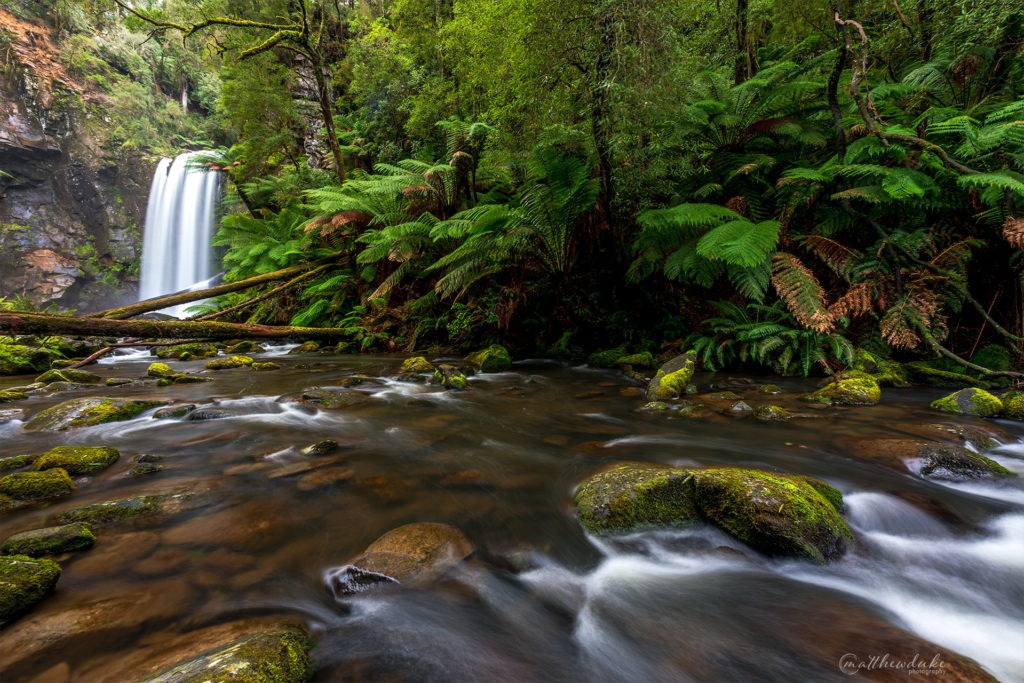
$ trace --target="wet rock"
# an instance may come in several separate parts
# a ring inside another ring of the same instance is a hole
[[[744,416],[754,413],[754,408],[744,401],[738,401],[729,406],[728,413],[734,416]]]
[[[299,450],[303,455],[312,456],[322,456],[333,452],[339,449],[338,442],[330,439],[326,439],[309,445]]]
[[[111,387],[125,386],[126,385],[131,384],[135,381],[130,378],[121,378],[113,377],[105,379],[105,385]]]
[[[350,408],[368,403],[371,399],[366,395],[357,391],[342,391],[326,389],[310,388],[302,391],[297,398],[286,397],[281,400],[295,402],[317,408],[336,409]]]
[[[257,343],[247,340],[243,340],[226,348],[226,353],[233,355],[255,353],[262,353],[266,351],[264,347]]]
[[[996,477],[1016,476],[1014,473],[993,460],[982,455],[972,452],[961,446],[938,444],[925,444],[918,449],[917,457],[921,459],[920,475],[933,479],[953,481],[960,481]]]
[[[63,381],[53,381],[39,390],[40,393],[50,394],[76,390],[84,387],[81,384]]]
[[[580,400],[585,400],[593,398],[597,398],[605,395],[605,392],[601,390],[591,390],[589,391],[585,391],[574,394],[574,398]]]
[[[280,365],[274,362],[255,362],[250,366],[253,371],[268,371],[280,369]]]
[[[180,405],[175,405],[160,409],[154,412],[153,419],[180,419],[184,418],[197,408],[195,404],[184,404]]]
[[[12,499],[22,501],[29,501],[44,500],[69,496],[74,490],[74,485],[66,471],[59,468],[38,472],[11,473],[0,478],[0,494],[8,496]]]
[[[186,420],[191,421],[208,421],[235,417],[235,414],[225,410],[209,408],[200,408],[188,413]]]
[[[0,375],[16,375],[25,373],[42,372],[49,369],[54,354],[46,349],[31,347],[21,344],[14,344],[0,341]]]
[[[242,355],[235,355],[227,358],[210,360],[206,363],[206,368],[210,370],[219,370],[250,366],[255,362],[251,357]]]
[[[162,455],[154,454],[140,454],[136,459],[136,463],[156,463],[161,461],[164,459]]]
[[[852,533],[834,506],[803,479],[783,477],[752,470],[726,469],[712,469],[693,471],[693,496],[700,513],[715,525],[756,550],[771,556],[794,556],[821,563],[841,557],[853,540]]]
[[[58,446],[41,455],[33,464],[33,470],[39,471],[55,468],[62,468],[72,475],[87,475],[96,473],[113,465],[120,457],[119,450],[107,447],[68,446]]]
[[[331,485],[350,480],[354,477],[354,470],[349,467],[328,467],[318,469],[303,476],[296,481],[296,489],[300,491],[311,491]]]
[[[158,348],[154,354],[161,359],[166,359],[170,358],[184,360],[195,360],[217,356],[219,352],[215,345],[206,343],[186,343],[168,347]]]
[[[494,488],[496,483],[483,472],[477,469],[468,469],[451,473],[442,478],[440,485],[447,488]]]
[[[49,385],[55,382],[62,382],[78,384],[95,384],[100,383],[104,380],[98,375],[85,371],[70,369],[56,369],[47,371],[35,379],[35,382]]]
[[[357,487],[381,503],[394,504],[406,501],[414,495],[414,487],[409,483],[389,475],[377,475],[359,479],[355,482]]]
[[[147,679],[144,683],[182,683],[206,681],[233,681],[239,683],[303,683],[311,678],[312,672],[309,656],[312,641],[303,629],[296,627],[285,627],[244,636],[229,644],[207,652]]]
[[[47,520],[51,523],[66,524],[77,522],[87,522],[96,526],[108,525],[142,518],[163,517],[176,513],[184,509],[186,500],[191,497],[191,493],[176,493],[139,496],[112,500],[78,507],[52,516]]]
[[[58,554],[90,548],[96,541],[91,525],[87,523],[74,523],[66,525],[36,529],[15,534],[8,538],[0,547],[0,553],[7,555],[24,555],[35,557]]]
[[[480,372],[487,373],[508,371],[511,367],[511,357],[507,349],[503,346],[496,344],[472,353],[466,356],[465,360],[477,368]]]
[[[62,431],[72,428],[133,419],[143,412],[154,407],[166,405],[167,401],[140,400],[99,397],[90,397],[69,400],[46,409],[35,415],[23,428],[27,431]]]
[[[170,366],[165,363],[156,362],[158,363],[152,363],[147,369],[147,376],[155,378],[166,378],[175,376],[177,374]]]
[[[669,399],[678,398],[686,394],[696,369],[696,354],[691,351],[670,360],[661,366],[649,384],[646,391],[646,397],[648,401],[664,401]]]
[[[178,373],[169,378],[163,378],[157,383],[161,385],[169,380],[171,383],[179,385],[184,384],[195,384],[215,381],[210,377],[206,377],[201,375]]]
[[[35,457],[28,455],[19,455],[0,458],[0,472],[5,472],[11,470],[24,468],[29,466],[34,461]]]
[[[684,524],[698,519],[697,509],[694,505],[689,484],[693,474],[688,471],[668,466],[644,463],[628,463],[618,465],[593,475],[579,486],[574,497],[578,518],[582,525],[590,531],[599,533]]]
[[[28,394],[23,392],[3,390],[5,391],[0,391],[0,403],[4,403],[28,399]]]
[[[881,392],[877,383],[871,377],[863,377],[859,378],[848,378],[830,382],[817,391],[802,397],[805,401],[830,405],[874,405],[880,401]]]
[[[1003,405],[999,398],[982,389],[976,388],[965,388],[935,401],[929,406],[933,409],[944,412],[982,417],[994,417],[1003,411]]]
[[[764,394],[773,395],[777,395],[783,393],[782,389],[778,386],[773,384],[763,384],[758,387],[758,392]]]
[[[785,421],[791,419],[791,414],[785,409],[777,405],[760,405],[755,408],[753,413],[755,418],[760,421],[767,422]]]
[[[669,410],[669,405],[664,401],[652,401],[641,406],[640,410],[659,412]]]
[[[0,626],[5,625],[25,612],[52,592],[61,574],[60,566],[51,560],[35,558],[24,555],[0,556]]]
[[[1008,419],[1019,421],[1024,421],[1024,392],[1014,390],[1003,393],[1000,398],[1003,405],[1002,417]]]
[[[128,473],[130,476],[135,477],[158,473],[164,469],[162,465],[146,462],[135,465],[131,468]]]
[[[657,365],[657,358],[649,352],[642,352],[623,356],[618,359],[617,364],[621,367],[625,367],[647,369],[654,369]]]
[[[405,381],[413,381],[420,382],[425,381],[424,373],[434,373],[436,369],[434,365],[428,361],[425,357],[418,356],[404,360],[398,372],[398,377]]]
[[[399,585],[399,581],[385,574],[368,570],[352,565],[343,566],[329,569],[325,574],[325,579],[328,587],[336,600],[347,596],[372,590],[389,585]]]
[[[452,365],[446,364],[441,364],[434,371],[434,380],[440,384],[445,390],[465,390],[468,386],[468,381],[465,375],[459,369]]]

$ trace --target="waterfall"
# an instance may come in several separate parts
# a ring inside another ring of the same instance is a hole
[[[154,175],[147,208],[144,233],[141,271],[140,300],[189,289],[210,279],[214,274],[214,254],[210,244],[213,235],[215,208],[221,192],[220,173],[189,167],[189,162],[197,153],[181,154],[173,160],[165,158],[161,160]]]

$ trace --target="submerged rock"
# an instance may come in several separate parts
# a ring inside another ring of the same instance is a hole
[[[100,526],[140,518],[174,514],[184,508],[184,501],[190,497],[189,493],[138,496],[113,500],[78,507],[52,516],[47,521],[51,523],[64,524],[79,522],[86,522]]]
[[[761,405],[754,408],[754,418],[760,421],[766,422],[785,421],[791,419],[791,414],[783,407],[776,405]]]
[[[33,557],[48,555],[55,555],[72,551],[87,549],[95,543],[95,536],[89,523],[80,522],[59,526],[29,530],[12,535],[0,547],[0,553],[7,555],[25,555]]]
[[[107,447],[68,446],[58,446],[40,456],[33,464],[33,470],[39,471],[55,468],[62,468],[72,475],[88,475],[101,471],[114,464],[120,457],[119,450]]]
[[[691,382],[696,368],[696,354],[691,351],[672,359],[661,366],[647,387],[646,396],[647,401],[661,401],[681,397],[687,393],[687,388]]]
[[[943,412],[984,417],[996,416],[1003,411],[1003,405],[999,398],[982,389],[976,388],[966,388],[930,403],[930,408]]]
[[[89,426],[105,423],[133,419],[143,412],[154,407],[166,405],[168,401],[137,400],[102,397],[88,397],[69,400],[41,411],[25,424],[24,429],[28,431],[63,431],[74,427]]]
[[[13,473],[0,477],[0,494],[8,496],[13,499],[21,501],[28,501],[43,500],[68,496],[73,492],[75,487],[67,471],[60,468],[55,468],[39,472],[31,472]]]
[[[300,451],[303,455],[312,456],[319,456],[328,454],[338,450],[339,446],[338,441],[327,439],[309,445],[301,449]]]
[[[834,405],[874,405],[880,401],[881,391],[877,382],[872,377],[853,377],[830,382],[820,389],[803,397],[804,401]]]
[[[354,407],[368,403],[371,399],[366,394],[355,391],[343,391],[326,389],[310,388],[302,391],[298,397],[287,397],[279,400],[293,402],[313,408],[340,409]]]
[[[196,404],[182,404],[159,409],[153,413],[153,419],[180,419],[184,418],[190,413],[196,409]]]
[[[466,356],[465,360],[479,369],[482,373],[500,372],[511,369],[511,357],[507,349],[503,346],[496,344],[472,353]]]
[[[35,558],[24,555],[0,556],[0,627],[11,621],[25,612],[52,592],[61,574],[61,567],[52,560]]]

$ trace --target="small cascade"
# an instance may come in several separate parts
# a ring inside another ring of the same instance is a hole
[[[221,191],[221,174],[203,169],[190,167],[190,161],[197,153],[192,152],[180,155],[174,159],[161,159],[154,176],[148,202],[144,234],[140,289],[140,300],[190,289],[203,284],[215,274],[214,254],[210,243],[213,235],[215,210]]]

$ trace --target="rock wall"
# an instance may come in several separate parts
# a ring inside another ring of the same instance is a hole
[[[0,262],[0,297],[25,296],[38,307],[55,304],[62,309],[94,310],[136,298],[142,230],[149,185],[155,164],[133,156],[100,148],[90,139],[89,128],[103,124],[88,117],[101,108],[84,106],[103,95],[89,92],[70,77],[58,60],[50,28],[16,18],[0,8]]]

